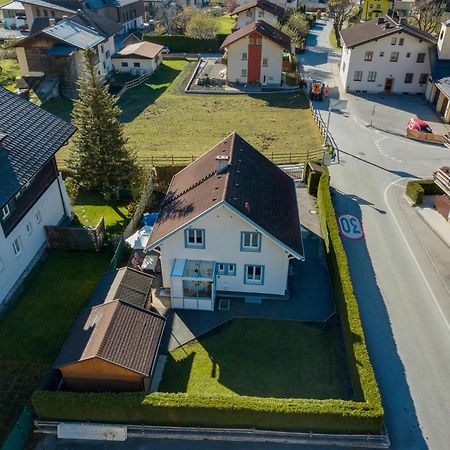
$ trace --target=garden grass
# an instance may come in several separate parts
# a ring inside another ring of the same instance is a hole
[[[217,28],[218,26],[217,33],[220,34],[230,34],[234,25],[235,25],[236,19],[232,17],[228,14],[224,15],[216,18]]]
[[[338,321],[331,321],[326,325],[299,322],[251,319],[235,319],[195,342],[185,345],[170,352],[159,391],[164,392],[184,392],[194,395],[231,395],[286,398],[334,399],[349,399],[350,383],[348,377]]]
[[[1,69],[0,74],[0,85],[1,85],[10,90],[14,90],[15,88],[16,80],[20,75],[19,65],[17,60],[13,59],[0,59],[0,65]],[[0,7],[1,5],[1,0],[0,1]]]
[[[0,443],[16,419],[24,405],[28,403],[32,392],[42,383],[59,351],[76,317],[88,299],[90,294],[101,275],[106,269],[112,254],[108,251],[98,253],[86,252],[76,252],[50,251],[45,261],[36,267],[25,284],[23,293],[18,301],[0,319]]]

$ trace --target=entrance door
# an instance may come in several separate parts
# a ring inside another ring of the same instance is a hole
[[[260,82],[261,70],[262,43],[262,36],[258,33],[252,33],[249,35],[248,56],[248,77],[247,79],[249,83]]]
[[[388,93],[390,93],[392,90],[393,83],[394,79],[392,78],[386,78],[385,83],[384,91]]]

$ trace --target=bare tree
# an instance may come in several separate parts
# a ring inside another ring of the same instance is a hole
[[[328,8],[330,13],[333,18],[333,26],[336,37],[337,46],[341,47],[340,31],[341,31],[346,20],[350,18],[352,15],[355,4],[352,0],[329,0],[328,4]]]
[[[172,23],[172,27],[176,29],[177,31],[181,33],[185,33],[187,28],[187,26],[193,15],[194,14],[193,9],[188,7],[189,8],[185,8],[179,12],[178,13],[174,18]]]
[[[217,32],[217,23],[214,17],[200,12],[193,15],[187,25],[186,34],[188,36],[197,39],[212,39],[216,36]]]
[[[442,20],[445,12],[447,4],[446,0],[416,0],[411,19],[411,23],[417,26],[421,30],[429,33],[438,32],[438,27]]]
[[[230,13],[239,6],[239,3],[235,0],[227,0],[226,3],[226,10]]]

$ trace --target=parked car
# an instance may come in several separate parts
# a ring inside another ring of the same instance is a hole
[[[170,48],[168,46],[164,46],[162,52],[163,54],[167,54],[170,53]]]
[[[418,131],[426,133],[433,133],[431,127],[424,121],[416,117],[417,118],[414,118],[410,119],[407,125],[407,129],[412,130]]]

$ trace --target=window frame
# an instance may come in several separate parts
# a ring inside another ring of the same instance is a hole
[[[414,77],[414,73],[405,73],[404,83],[407,84],[412,84],[413,79]]]
[[[428,73],[422,73],[421,75],[420,73],[419,80],[419,84],[423,84],[421,85],[427,84],[429,75]],[[425,78],[425,81],[422,81],[423,78]]]
[[[240,251],[245,252],[261,252],[262,235],[260,232],[254,231],[241,231],[240,247]],[[245,241],[245,237],[246,235],[250,235],[250,245],[253,241],[253,237],[257,235],[257,246],[249,245],[251,246],[246,246],[244,242]]]
[[[376,82],[377,72],[375,71],[369,71],[368,73],[367,82]],[[371,78],[371,74],[374,74],[373,78],[372,76]]]
[[[206,232],[205,234],[205,229],[199,228],[188,228],[184,230],[185,248],[198,249],[205,249],[206,245],[205,238]],[[189,236],[190,232],[193,232],[194,242],[193,243],[189,242]],[[198,237],[200,236],[201,238],[202,243],[197,243]]]
[[[363,73],[363,71],[356,70],[358,71],[354,71],[354,74],[353,81],[360,82],[362,81]],[[358,76],[357,78],[357,74],[360,74],[359,78]]]
[[[417,55],[416,62],[417,63],[423,63],[425,62],[426,54],[426,53],[419,52]]]
[[[26,226],[26,230],[28,235],[31,236],[33,233],[33,229],[31,221],[29,221]]]
[[[16,257],[20,255],[22,251],[22,246],[19,235],[13,242],[12,244],[14,252]]]
[[[217,275],[230,276],[235,276],[236,274],[236,264],[234,263],[228,263],[218,262],[220,263],[216,263],[217,267]],[[223,266],[223,269],[220,269],[220,266]]]
[[[391,52],[390,58],[390,62],[398,62],[399,58],[399,52]],[[393,56],[396,55],[396,57]]]
[[[364,61],[372,61],[373,59],[373,51],[367,51],[365,52]]]
[[[0,212],[1,212],[1,216],[0,218],[2,221],[6,219],[11,213],[11,210],[9,205],[8,203],[4,205]]]
[[[36,220],[39,225],[42,221],[42,215],[40,211],[37,211],[35,214]]]
[[[262,58],[262,66],[264,67],[268,67],[268,58],[266,57],[267,58]]]
[[[246,52],[242,52],[241,59],[243,61],[247,61],[248,59],[248,53]]]
[[[402,46],[404,45],[404,38],[399,38],[399,44],[397,45]]]
[[[243,78],[247,78],[247,69],[242,69],[241,72],[241,77]]]
[[[128,62],[121,62],[121,67],[128,67]]]
[[[397,44],[397,39],[396,37],[392,37],[391,40],[391,45],[393,46]]]
[[[264,285],[265,267],[264,265],[252,264],[245,264],[244,267],[244,284],[259,285]],[[259,279],[254,278],[256,277],[255,269],[259,269],[260,270]],[[252,268],[253,270],[252,278],[249,278],[249,269]]]
[[[140,62],[134,62],[133,64],[133,68],[141,68],[141,66]]]

